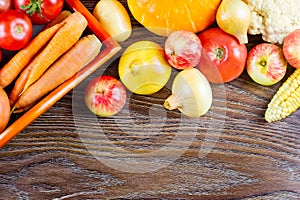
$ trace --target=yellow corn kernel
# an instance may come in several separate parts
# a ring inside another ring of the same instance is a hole
[[[300,106],[300,69],[296,69],[292,75],[288,78],[278,90],[271,100],[265,113],[265,120],[268,122],[272,122],[277,121],[283,119],[291,114],[297,110]]]

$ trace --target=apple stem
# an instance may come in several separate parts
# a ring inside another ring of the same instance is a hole
[[[97,84],[97,87],[95,89],[95,93],[100,94],[101,94],[101,95],[105,93],[105,89],[103,87],[102,88],[100,84]]]
[[[95,92],[99,94],[104,94],[106,92],[102,89],[98,90]]]
[[[261,65],[265,67],[267,64],[267,62],[263,60],[263,61],[260,62],[260,66]]]

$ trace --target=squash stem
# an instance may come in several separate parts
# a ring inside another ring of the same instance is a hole
[[[181,108],[181,101],[177,98],[175,94],[170,95],[167,99],[166,99],[164,103],[164,107],[169,110],[173,110],[176,109]]]

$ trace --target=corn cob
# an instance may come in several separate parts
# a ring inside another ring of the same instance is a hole
[[[268,107],[265,113],[265,120],[268,122],[272,122],[277,121],[283,119],[288,116],[292,113],[296,111],[300,106],[300,69],[296,69],[293,73],[283,84],[278,90],[268,105]]]

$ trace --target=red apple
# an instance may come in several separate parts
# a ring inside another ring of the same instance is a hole
[[[287,62],[284,57],[282,49],[278,46],[274,44],[268,43],[260,43],[252,48],[249,52],[248,55],[246,68],[249,75],[256,83],[266,86],[272,85],[280,81],[284,76],[286,72],[287,68]]]
[[[201,42],[197,35],[191,31],[179,30],[180,31],[175,31],[171,33],[168,37],[165,42],[165,54],[168,61],[170,65],[177,69],[182,69],[193,68],[199,63],[201,55],[202,47]]]
[[[288,63],[292,66],[296,68],[300,68],[300,29],[297,29],[293,31],[284,39],[283,46],[283,53]]]
[[[122,109],[126,102],[126,90],[122,83],[115,78],[111,76],[100,76],[91,80],[86,89],[85,94],[85,102],[90,111],[99,116],[104,117],[108,117],[116,114]]]

